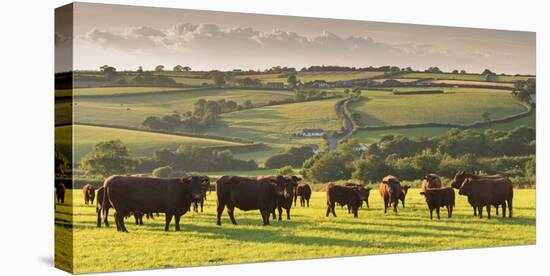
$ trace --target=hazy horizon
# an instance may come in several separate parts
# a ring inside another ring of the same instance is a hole
[[[73,35],[56,31],[56,47],[66,47],[72,40],[74,44],[74,59],[73,70],[96,70],[103,64],[114,66],[120,71],[135,70],[140,66],[149,70],[160,64],[169,69],[176,65],[190,66],[194,70],[262,70],[275,66],[283,66],[299,68],[315,65],[332,65],[356,67],[382,66],[389,65],[423,70],[434,65],[445,71],[465,69],[468,73],[479,73],[487,68],[497,73],[516,74],[536,74],[536,34],[532,32],[478,29],[318,18],[282,16],[221,12],[99,4],[74,3],[74,26]]]

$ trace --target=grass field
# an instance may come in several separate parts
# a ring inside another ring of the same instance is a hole
[[[159,92],[178,91],[184,91],[190,88],[164,87],[129,87],[104,87],[82,88],[77,88],[73,89],[74,96],[106,96],[119,95],[130,94],[153,93]],[[71,89],[61,89],[56,91],[56,96],[71,96]]]
[[[364,91],[362,100],[350,103],[350,111],[361,113],[360,126],[382,126],[416,124],[433,122],[442,123],[467,124],[483,120],[481,116],[484,112],[489,112],[491,119],[498,119],[523,112],[527,109],[517,102],[507,93],[493,93],[447,92],[443,94],[411,95],[394,95],[390,92],[380,91]]]
[[[396,78],[408,78],[419,79],[426,78],[441,79],[454,80],[477,81],[485,81],[486,79],[485,75],[477,74],[463,74],[441,73],[434,73],[416,72],[407,73],[399,74]]]
[[[334,257],[486,247],[536,244],[535,190],[516,190],[514,200],[514,218],[477,219],[472,216],[472,210],[464,197],[457,195],[457,203],[453,218],[447,218],[444,214],[441,220],[429,220],[427,208],[417,189],[410,189],[407,198],[407,206],[396,214],[391,213],[384,215],[380,198],[374,190],[370,195],[370,209],[360,209],[358,218],[354,218],[341,208],[336,208],[337,218],[325,217],[325,193],[314,192],[309,208],[296,207],[291,210],[292,220],[272,221],[272,226],[261,226],[259,211],[234,211],[238,226],[231,225],[225,212],[220,226],[215,226],[215,193],[209,194],[204,213],[188,213],[181,219],[182,232],[174,232],[173,223],[169,232],[163,232],[164,217],[144,221],[144,226],[133,225],[133,218],[125,220],[129,233],[116,233],[112,216],[108,219],[113,224],[108,228],[96,228],[95,206],[84,206],[81,190],[68,191],[67,197],[75,202],[73,208],[68,205],[56,205],[56,266],[67,269],[71,267],[70,263],[61,261],[60,257],[69,257],[72,249],[74,256],[74,273],[82,273],[190,266]],[[70,199],[65,204],[72,204]]]
[[[440,84],[461,85],[469,85],[490,86],[496,86],[509,88],[513,88],[514,84],[513,83],[503,82],[494,82],[478,81],[474,81],[454,80],[434,80],[430,83],[436,84]]]
[[[95,144],[100,142],[115,139],[120,139],[127,147],[132,156],[152,156],[155,150],[166,148],[173,150],[177,149],[181,145],[190,145],[203,147],[241,145],[238,143],[221,140],[210,139],[180,136],[138,131],[119,129],[79,125],[74,125],[74,142],[73,146],[75,160],[78,160],[87,153],[92,151]],[[70,131],[70,127],[57,127],[55,130],[59,137],[71,137],[63,133],[64,132]],[[70,141],[58,140],[57,143],[69,145]]]
[[[101,97],[85,99],[75,99],[75,106],[74,117],[76,122],[118,125],[124,126],[139,127],[145,118],[149,116],[162,116],[167,115],[175,111],[182,113],[193,110],[193,106],[196,101],[200,99],[211,100],[216,100],[224,99],[228,101],[232,100],[240,104],[247,100],[251,100],[253,104],[264,104],[272,100],[279,100],[293,98],[293,92],[287,91],[255,90],[223,89],[208,89],[206,90],[191,91],[174,94],[168,94],[156,95],[152,94],[142,95],[135,95],[123,97]]]
[[[304,83],[317,80],[323,80],[327,82],[341,81],[361,79],[365,79],[379,76],[383,75],[383,72],[370,72],[365,72],[299,72],[296,78]],[[239,76],[239,78],[249,77],[258,79],[265,83],[270,82],[287,82],[287,77],[279,77],[280,74],[261,74],[257,75]]]
[[[417,139],[421,137],[426,137],[428,138],[445,135],[451,128],[447,127],[408,127],[406,128],[378,130],[360,130],[354,133],[352,137],[362,143],[368,143],[366,144],[377,142],[384,136],[389,135],[403,135],[413,139]],[[533,113],[528,116],[517,119],[510,122],[502,123],[497,123],[486,126],[475,128],[472,129],[483,132],[486,129],[492,129],[504,131],[508,131],[520,126],[524,126],[534,128],[536,127],[535,114]]]
[[[336,114],[334,106],[339,99],[329,99],[318,101],[297,103],[274,106],[269,106],[229,113],[221,115],[225,125],[206,133],[217,135],[224,135],[249,139],[255,141],[278,145],[320,143],[320,138],[312,138],[290,139],[290,134],[300,131],[305,128],[320,128],[326,131],[340,130],[342,123]]]

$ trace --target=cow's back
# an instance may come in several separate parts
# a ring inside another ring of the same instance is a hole
[[[264,204],[270,205],[275,204],[277,199],[275,188],[271,185],[268,178],[262,178],[254,179],[236,176],[223,176],[216,181],[216,189],[218,198],[218,202],[228,202],[233,205],[244,211],[258,209]]]

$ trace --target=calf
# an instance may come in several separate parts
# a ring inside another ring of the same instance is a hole
[[[308,184],[304,183],[302,183],[298,185],[296,189],[296,193],[295,197],[298,196],[300,197],[300,205],[303,207],[305,207],[307,202],[307,207],[309,207],[309,201],[311,197],[312,192],[311,188]]]
[[[327,202],[327,207],[326,216],[328,217],[331,212],[334,217],[336,217],[335,210],[336,203],[337,203],[343,206],[347,205],[353,213],[354,217],[358,217],[358,209],[362,202],[359,189],[355,187],[340,186],[330,182],[327,186],[326,198]]]
[[[210,181],[209,177],[205,176],[201,176],[201,188],[202,196],[199,202],[193,202],[193,208],[194,212],[198,212],[198,208],[200,204],[200,212],[203,212],[204,201],[206,200],[206,195],[210,190]]]
[[[84,197],[84,201],[86,205],[91,204],[93,204],[95,197],[95,190],[94,186],[90,184],[85,184],[87,185],[84,185],[82,190]]]
[[[387,213],[387,209],[393,205],[393,210],[396,214],[397,212],[398,201],[401,197],[402,192],[402,188],[400,182],[397,178],[391,175],[387,175],[389,176],[384,177],[380,185],[379,191],[382,198],[384,202],[384,213]]]
[[[96,214],[97,212],[97,227],[101,227],[102,223],[102,210],[105,214],[103,219],[103,223],[107,228],[109,225],[108,218],[109,210],[111,206],[108,200],[104,201],[103,199],[105,195],[103,186],[97,189]],[[143,218],[144,214],[140,212],[132,212],[126,215],[127,219],[132,213],[135,220],[136,225],[143,225]],[[153,213],[145,213],[147,219],[151,218],[152,219],[154,218]]]
[[[343,185],[349,187],[354,187],[357,189],[358,189],[361,200],[364,201],[368,209],[369,207],[370,209],[369,202],[370,190],[373,188],[368,187],[364,187],[364,186],[359,184],[353,183],[348,182]],[[350,209],[348,205],[348,213],[350,213]],[[361,201],[361,206],[359,207],[362,207],[362,203]]]
[[[452,187],[447,187],[445,188],[429,188],[419,193],[424,196],[429,209],[430,215],[430,219],[433,219],[433,211],[435,208],[438,220],[440,219],[440,207],[446,207],[448,212],[448,217],[451,218],[454,205],[455,205],[455,193]]]
[[[236,207],[244,211],[255,210],[259,210],[262,217],[263,225],[269,225],[269,219],[270,215],[277,206],[277,202],[278,196],[284,195],[285,187],[273,179],[269,178],[259,179],[255,179],[236,176],[221,176],[216,182],[217,206],[217,225],[221,225],[221,216],[225,207],[227,207],[227,211],[232,224],[237,225],[234,215],[234,208]]]
[[[399,199],[402,203],[402,207],[405,208],[405,199],[409,188],[411,188],[411,186],[409,185],[405,185],[401,188],[402,190],[401,195]]]
[[[506,205],[508,205],[509,217],[512,217],[512,210],[513,188],[512,182],[508,178],[480,179],[467,178],[462,184],[459,190],[459,194],[467,196],[470,204],[475,208],[477,208],[479,218],[482,218],[482,213],[483,207],[486,207],[488,219],[491,219],[491,205],[502,205],[502,213],[503,217],[506,217]]]
[[[66,191],[66,186],[61,182],[56,182],[55,186],[55,190],[57,202],[58,203],[64,204],[64,200]]]

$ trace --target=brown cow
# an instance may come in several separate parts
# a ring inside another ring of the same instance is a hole
[[[180,217],[189,211],[192,203],[201,200],[201,177],[195,176],[187,176],[179,178],[157,178],[143,177],[121,176],[111,176],[104,181],[104,194],[102,206],[105,206],[105,201],[109,201],[111,206],[116,210],[115,215],[115,220],[118,231],[128,232],[124,224],[124,217],[132,213],[146,213],[161,212],[165,213],[165,231],[169,231],[169,225],[173,216],[175,219],[175,230],[180,232]],[[102,216],[105,217],[105,213],[102,208]]]
[[[405,208],[405,199],[408,192],[408,188],[409,189],[412,187],[409,185],[403,185],[401,188],[402,191],[399,199],[402,203],[402,207]]]
[[[201,176],[202,181],[201,185],[202,183],[202,196],[200,201],[198,202],[194,202],[193,205],[193,210],[198,213],[198,209],[200,203],[200,212],[203,212],[203,208],[204,202],[206,199],[206,195],[210,190],[210,178],[206,176]]]
[[[379,188],[380,194],[384,202],[384,213],[386,213],[388,208],[393,204],[393,211],[397,214],[397,208],[398,202],[401,197],[402,192],[402,188],[398,179],[391,175],[387,175],[389,176],[384,177],[381,183]]]
[[[362,200],[359,189],[355,187],[340,186],[330,182],[327,186],[326,197],[327,203],[327,207],[326,216],[328,217],[331,212],[334,217],[336,217],[335,211],[335,207],[337,203],[343,206],[347,205],[349,209],[353,212],[354,217],[358,217],[358,210],[361,205]]]
[[[56,182],[55,186],[55,190],[57,202],[58,203],[64,204],[65,195],[66,191],[66,186],[61,182]]]
[[[357,189],[358,189],[361,200],[365,202],[368,209],[369,207],[370,209],[369,202],[370,190],[373,189],[369,187],[365,187],[362,185],[355,183],[348,182],[343,185],[349,187],[354,187]],[[350,208],[348,205],[348,213],[350,213]],[[361,206],[359,207],[362,207],[362,203],[361,201]]]
[[[429,188],[441,188],[442,186],[441,178],[436,174],[432,173],[430,173],[423,177],[422,183],[421,186],[422,191],[424,191],[428,189]]]
[[[482,218],[482,213],[483,207],[486,207],[488,219],[491,219],[491,205],[502,205],[502,212],[503,217],[506,217],[506,205],[508,205],[509,217],[512,217],[512,210],[513,188],[512,182],[508,178],[480,179],[466,178],[459,189],[459,194],[467,196],[470,203],[475,209],[477,207],[479,218]]]
[[[87,185],[84,185],[82,190],[84,197],[84,201],[86,205],[91,204],[93,204],[95,197],[95,190],[94,186],[90,184],[85,184]]]
[[[440,219],[440,207],[446,207],[448,212],[448,217],[451,218],[452,216],[453,208],[455,204],[455,193],[452,187],[447,187],[445,188],[429,188],[419,193],[424,196],[429,209],[430,215],[430,219],[433,219],[433,211],[435,208],[438,220]]]
[[[278,186],[283,186],[284,190],[283,194],[278,196],[277,200],[278,220],[281,221],[282,219],[282,209],[286,209],[287,220],[290,220],[290,211],[292,206],[292,202],[294,197],[294,192],[295,192],[299,182],[301,181],[301,178],[295,176],[287,177],[281,176],[277,176],[273,178],[278,182]],[[275,219],[275,213],[273,210],[273,219]]]
[[[299,196],[300,198],[300,206],[305,207],[307,202],[307,207],[309,207],[309,201],[311,197],[312,192],[311,187],[307,184],[302,182],[297,186],[296,193],[295,197]]]
[[[272,178],[257,179],[235,176],[221,176],[216,182],[217,204],[217,225],[221,225],[221,216],[225,207],[227,207],[227,212],[233,225],[237,225],[234,215],[235,206],[243,211],[256,210],[260,211],[264,225],[269,225],[269,216],[277,206],[277,199],[279,195],[283,195],[285,188]]]
[[[465,171],[461,170],[455,174],[450,186],[456,189],[460,189],[460,188],[462,184],[467,178],[478,179],[508,179],[507,175],[502,174],[488,175],[478,175],[466,173]],[[477,217],[477,208],[469,198],[468,201],[470,203],[473,208],[473,215]],[[496,212],[497,216],[499,214],[499,210],[498,205],[494,205]],[[504,205],[503,208],[505,208]]]

